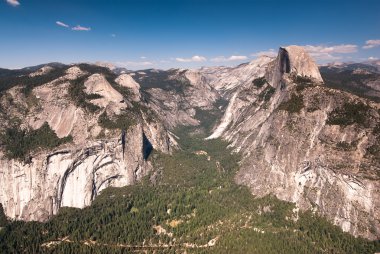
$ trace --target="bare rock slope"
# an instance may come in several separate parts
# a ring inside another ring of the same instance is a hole
[[[241,168],[236,177],[236,182],[249,186],[254,196],[274,195],[283,200],[294,202],[303,210],[310,209],[326,217],[344,230],[354,235],[375,239],[380,236],[380,153],[380,125],[380,105],[346,92],[325,87],[315,63],[302,48],[295,46],[280,48],[277,58],[267,66],[266,73],[253,82],[241,85],[234,94],[220,123],[209,138],[222,137],[231,142],[232,147],[243,154]]]
[[[57,77],[46,83],[33,83],[35,79],[27,79],[33,85],[31,92],[24,93],[22,84],[15,86],[3,93],[0,100],[2,110],[0,114],[3,130],[8,130],[3,135],[5,142],[0,147],[0,202],[3,206],[7,216],[14,219],[31,220],[45,220],[57,212],[59,208],[65,206],[81,208],[88,205],[107,186],[122,186],[133,184],[153,169],[147,158],[152,148],[169,154],[175,143],[170,134],[152,110],[148,109],[145,104],[136,102],[140,95],[139,88],[130,77],[117,77],[105,70],[84,65],[67,68]],[[25,142],[19,147],[15,139],[30,133],[36,134],[43,126],[45,131],[38,140],[32,139],[39,144],[53,139],[52,135],[57,135],[57,139],[62,138],[71,141],[46,149],[37,148],[16,157],[18,151],[30,143]],[[51,73],[43,70],[31,78],[36,78]],[[15,134],[11,129],[21,129]],[[53,130],[52,134],[46,128]]]

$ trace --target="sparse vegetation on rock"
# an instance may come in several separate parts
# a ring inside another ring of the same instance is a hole
[[[275,93],[276,89],[269,85],[258,95],[258,97],[259,99],[265,102],[268,102],[274,93]]]
[[[258,88],[260,88],[264,86],[267,82],[268,81],[264,78],[266,77],[259,77],[261,78],[257,78],[252,81],[253,84]]]
[[[39,129],[28,131],[20,129],[16,127],[9,128],[4,131],[0,136],[1,141],[5,147],[6,151],[6,155],[11,159],[25,159],[32,152],[39,148],[44,149],[52,149],[62,144],[72,141],[72,137],[68,136],[63,138],[58,138],[56,134],[50,127],[46,121]]]
[[[110,119],[105,110],[99,117],[98,120],[99,125],[107,129],[114,129],[127,130],[128,128],[136,123],[136,117],[130,112],[123,112],[122,114],[113,116],[116,119]]]
[[[85,86],[84,88],[84,83],[87,78],[88,78],[88,74],[77,79],[71,81],[69,86],[68,93],[71,99],[75,102],[78,107],[81,107],[88,110],[89,112],[93,113],[100,109],[100,107],[88,101],[92,99],[101,98],[101,96],[97,94],[89,94],[89,95],[84,92]]]
[[[296,94],[292,94],[290,99],[281,103],[278,108],[280,110],[284,110],[289,112],[290,113],[299,113],[304,107],[303,99],[303,95],[302,94],[298,95]]]

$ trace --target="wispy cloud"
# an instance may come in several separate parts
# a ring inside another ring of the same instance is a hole
[[[196,55],[190,58],[175,58],[176,61],[181,62],[203,62],[208,60],[205,57]]]
[[[367,59],[371,61],[374,60],[378,60],[379,58],[371,56],[372,57],[370,57]]]
[[[6,2],[10,5],[15,7],[20,5],[20,2],[17,0],[6,0]]]
[[[116,36],[116,34],[111,34],[111,37],[115,38]]]
[[[140,59],[146,59],[148,57],[142,56],[141,55]]]
[[[367,40],[365,45],[361,48],[365,49],[369,49],[374,48],[380,46],[380,40]]]
[[[59,27],[60,26],[68,28],[70,26],[60,21],[56,21],[56,23]]]
[[[310,53],[330,53],[328,54],[337,53],[344,53],[342,54],[351,53],[357,52],[358,45],[348,44],[342,44],[340,45],[331,46],[327,46],[317,45],[319,46],[307,45],[303,47]]]
[[[337,56],[329,53],[322,53],[317,52],[313,53],[309,53],[315,60],[320,61],[333,61],[338,60],[343,58],[341,56]]]
[[[145,66],[149,66],[154,65],[154,63],[149,61],[125,61],[121,62],[116,62],[116,65],[123,67],[128,67]]]
[[[349,44],[342,44],[338,45],[331,46],[317,45],[307,45],[303,46],[308,53],[318,61],[329,61],[342,59],[342,55],[335,55],[338,54],[347,54],[354,53],[358,51],[358,47],[357,45]]]
[[[221,62],[238,61],[247,60],[248,58],[247,56],[237,55],[233,55],[229,57],[226,57],[222,56],[216,57],[211,59],[212,62]]]
[[[250,55],[256,57],[265,56],[274,57],[278,54],[277,53],[274,49],[270,49],[266,51],[260,51],[252,54]]]
[[[338,60],[343,58],[341,54],[347,54],[354,53],[358,51],[358,46],[353,44],[341,44],[337,45],[328,46],[324,45],[306,45],[302,47],[316,60],[319,61],[333,61]],[[270,49],[266,51],[261,51],[250,55],[256,57],[263,56],[268,56],[273,57],[277,55],[277,53],[274,49]]]
[[[72,27],[72,30],[77,31],[89,31],[92,29],[89,27],[85,27],[78,25],[74,27]]]

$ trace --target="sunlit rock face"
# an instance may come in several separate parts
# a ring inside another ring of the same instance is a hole
[[[125,148],[123,153],[121,138],[87,143],[81,147],[75,147],[69,146],[46,153],[39,154],[28,164],[12,160],[2,160],[0,179],[1,184],[0,199],[5,209],[6,215],[12,218],[26,220],[45,220],[57,212],[59,208],[65,206],[82,208],[91,204],[92,200],[105,188],[109,186],[119,187],[135,183],[151,169],[151,165],[144,159],[144,149],[143,130],[141,125],[136,125],[128,130],[125,137]]]
[[[133,77],[128,74],[122,74],[115,80],[118,84],[122,86],[130,89],[133,95],[132,100],[135,101],[140,101],[141,99],[140,86],[133,78]]]
[[[374,239],[380,237],[380,181],[378,174],[380,163],[370,152],[370,148],[378,145],[380,139],[376,129],[380,120],[380,105],[348,93],[327,88],[323,84],[317,66],[302,48],[295,46],[280,48],[277,58],[267,65],[266,73],[262,75],[269,82],[260,88],[251,83],[242,84],[233,94],[225,113],[219,124],[209,138],[221,137],[230,142],[235,151],[243,154],[240,170],[236,176],[236,181],[249,187],[254,195],[259,197],[271,194],[283,200],[293,202],[304,211],[310,209],[325,216],[332,222],[353,235]],[[347,103],[365,106],[366,124],[358,122],[343,125],[331,124],[329,120],[334,110],[344,111]],[[302,77],[302,82],[297,81],[297,77]]]
[[[263,76],[266,72],[269,63],[273,61],[272,57],[265,56],[261,56],[256,59],[250,62],[241,64],[235,67],[204,67],[197,71],[206,79],[208,83],[224,97],[230,99],[234,91],[241,86],[252,82],[255,78]]]
[[[274,87],[280,86],[283,82],[284,74],[287,78],[290,75],[294,75],[298,76],[307,77],[311,79],[317,83],[322,83],[323,81],[319,71],[318,67],[315,62],[305,50],[303,47],[293,45],[282,48],[282,46],[279,50],[277,58],[271,63],[267,71],[266,76],[269,83]]]
[[[149,87],[144,89],[144,93],[149,99],[149,105],[158,115],[167,128],[172,129],[179,125],[199,125],[199,120],[195,118],[197,110],[210,110],[215,108],[215,103],[220,97],[219,93],[212,87],[203,75],[197,70],[172,69],[167,71],[157,71],[149,74],[154,76],[154,83]],[[144,76],[141,77],[143,80],[146,74],[142,72],[137,73]]]
[[[139,92],[137,83],[125,76],[116,78],[120,85],[130,89],[129,97],[125,97],[113,87],[102,74],[95,73],[91,74],[81,70],[78,66],[72,66],[60,77],[48,83],[40,85],[34,88],[28,98],[23,94],[20,87],[14,87],[5,92],[4,96],[0,97],[1,107],[7,110],[0,113],[3,128],[11,127],[11,120],[17,117],[22,124],[21,128],[33,130],[38,129],[46,122],[59,138],[71,136],[73,141],[50,150],[40,150],[32,151],[28,160],[18,159],[7,159],[4,148],[0,146],[0,202],[3,206],[6,215],[13,219],[44,221],[58,212],[59,208],[65,206],[82,208],[89,205],[102,190],[110,186],[119,187],[134,184],[153,169],[148,159],[150,151],[154,149],[164,153],[170,153],[176,145],[175,141],[159,119],[150,117],[147,112],[138,112],[139,117],[133,119],[132,124],[124,133],[119,129],[107,129],[99,124],[99,117],[105,112],[115,118],[124,111],[139,105],[132,105],[132,101],[138,102]],[[91,103],[99,107],[98,111],[92,113],[77,105],[70,96],[70,81],[84,77],[83,81],[83,92],[90,95],[97,94],[96,99],[88,99],[86,103]],[[43,70],[34,75],[45,75],[50,72]]]

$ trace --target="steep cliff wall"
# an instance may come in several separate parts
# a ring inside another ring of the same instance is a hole
[[[236,151],[243,153],[240,170],[236,177],[236,182],[249,186],[254,196],[274,195],[281,199],[297,203],[298,207],[304,210],[310,209],[325,216],[344,230],[355,235],[374,239],[380,237],[380,193],[379,174],[380,166],[377,151],[380,138],[377,130],[380,119],[379,111],[380,105],[358,97],[348,93],[324,87],[317,67],[312,59],[298,47],[291,46],[280,50],[277,59],[268,65],[266,76],[268,83],[259,88],[252,83],[240,87],[232,98],[220,125],[209,138],[221,136],[229,141]]]
[[[91,204],[92,200],[105,188],[109,186],[118,187],[133,184],[151,171],[153,166],[147,161],[152,148],[165,153],[170,153],[175,143],[170,134],[154,114],[146,109],[146,105],[138,104],[141,97],[138,85],[129,77],[121,76],[116,79],[116,84],[111,84],[104,74],[88,73],[75,66],[68,69],[65,76],[34,88],[30,95],[23,94],[21,87],[13,87],[0,97],[1,106],[8,110],[0,116],[5,128],[11,127],[32,130],[40,128],[45,122],[59,138],[71,136],[73,141],[52,149],[35,148],[24,158],[9,159],[4,145],[0,143],[0,201],[7,216],[14,219],[31,220],[45,220],[58,212],[59,208],[65,206],[82,208]],[[96,105],[95,111],[88,111],[86,105]],[[21,126],[14,125],[13,121],[20,121]],[[117,83],[129,90],[121,90]],[[37,74],[45,75],[44,71]],[[76,89],[74,94],[71,90]]]
[[[109,186],[123,186],[132,184],[143,176],[151,169],[151,165],[144,160],[143,135],[142,125],[136,125],[128,130],[125,137],[125,150],[123,154],[121,139],[105,140],[87,143],[82,147],[74,147],[69,145],[48,153],[40,153],[28,164],[14,160],[1,159],[0,178],[1,187],[0,192],[0,203],[4,205],[6,215],[12,218],[26,220],[45,220],[50,216],[57,213],[58,209],[63,206],[76,207],[82,208],[90,204],[99,192]]]
[[[282,48],[280,48],[276,59],[268,66],[266,74],[266,78],[270,84],[274,87],[286,83],[282,80],[285,74],[286,76],[291,75],[307,77],[311,79],[317,83],[322,83],[323,81],[319,71],[318,67],[312,58],[308,54],[305,49],[299,46],[292,45]]]

